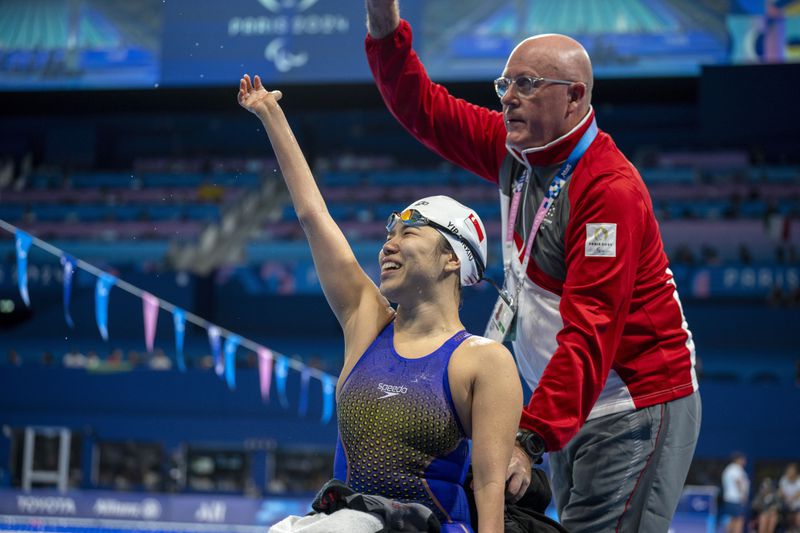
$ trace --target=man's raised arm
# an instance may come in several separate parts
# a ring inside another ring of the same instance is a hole
[[[400,21],[399,8],[397,0],[366,0],[367,16],[367,28],[369,33],[373,38],[382,39],[395,31]]]
[[[446,88],[431,81],[412,46],[412,31],[407,21],[400,19],[397,0],[366,0],[368,35],[365,43],[368,62],[377,86],[389,110],[416,139],[444,158],[492,182],[497,182],[499,170],[506,155],[506,127],[501,113],[466,102],[449,94]]]

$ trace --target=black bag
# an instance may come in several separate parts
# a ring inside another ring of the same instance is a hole
[[[506,533],[569,533],[564,527],[544,514],[552,498],[552,493],[549,480],[543,470],[533,468],[530,485],[521,499],[515,503],[506,503],[504,513],[504,529]],[[472,475],[471,469],[464,485],[467,495],[473,529],[478,533],[477,524],[478,524],[477,511],[473,493],[471,489]]]
[[[416,503],[405,503],[380,496],[358,493],[339,480],[333,479],[326,483],[318,493],[312,504],[314,511],[329,514],[344,508],[370,513],[381,518],[385,526],[379,533],[439,533],[441,529],[441,524],[433,512],[426,506]]]

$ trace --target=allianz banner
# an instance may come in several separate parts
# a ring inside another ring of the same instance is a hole
[[[247,497],[158,494],[139,494],[98,491],[85,492],[77,491],[61,494],[56,491],[42,490],[27,493],[13,490],[0,490],[0,515],[22,517],[26,516],[43,518],[140,521],[169,523],[169,522],[256,526],[266,526],[276,523],[288,515],[305,515],[310,509],[311,498],[285,498],[255,499]]]

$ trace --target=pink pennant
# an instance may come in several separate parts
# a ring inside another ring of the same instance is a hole
[[[266,402],[269,400],[269,396],[272,377],[272,371],[273,355],[271,350],[260,346],[257,351],[258,355],[260,388],[262,400]]]
[[[146,348],[149,353],[153,352],[153,348],[159,309],[159,299],[151,294],[146,292],[142,294],[143,306],[144,325]]]

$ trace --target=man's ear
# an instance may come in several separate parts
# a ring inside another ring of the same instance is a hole
[[[576,82],[571,85],[569,89],[569,93],[570,103],[579,103],[585,96],[587,91],[587,87],[585,83],[581,82]]]

